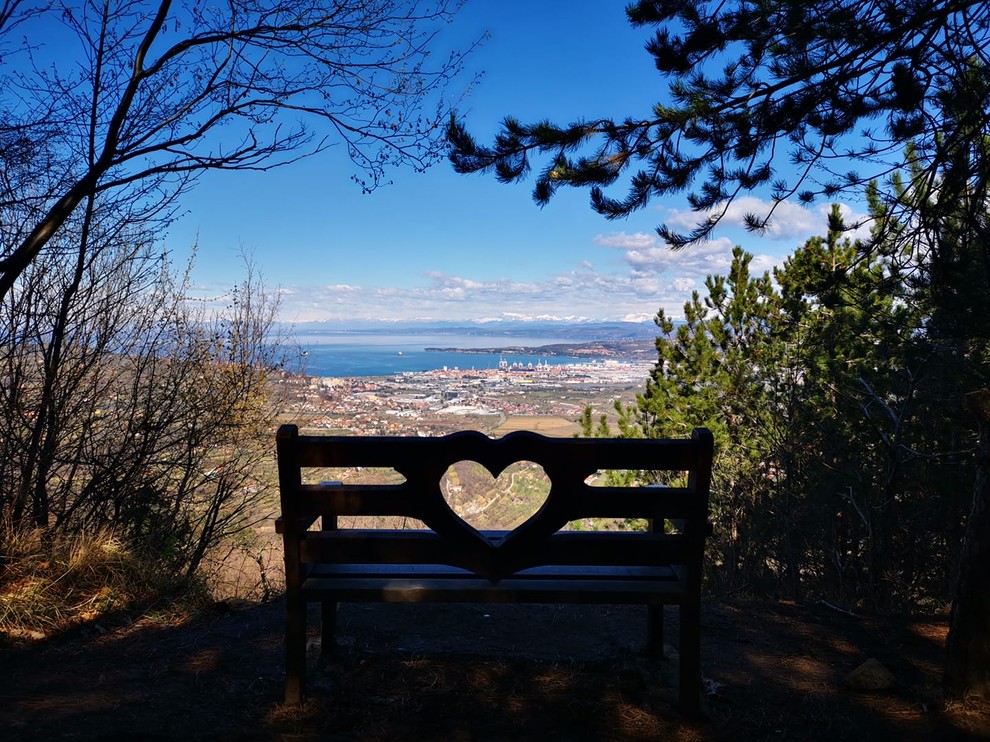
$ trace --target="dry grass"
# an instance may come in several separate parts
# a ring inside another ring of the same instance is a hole
[[[154,560],[138,556],[109,530],[65,536],[53,536],[40,529],[22,530],[5,530],[0,536],[0,562],[4,566],[0,581],[0,637],[8,641],[39,640],[122,612],[152,608],[163,595],[174,595],[174,584]],[[190,597],[198,592],[195,587],[185,594]]]
[[[494,435],[501,436],[516,431],[530,431],[553,437],[571,437],[580,432],[580,426],[576,423],[563,417],[555,416],[527,415],[511,415],[494,431]]]

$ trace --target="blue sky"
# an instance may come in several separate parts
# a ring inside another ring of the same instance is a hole
[[[195,278],[201,294],[215,296],[240,276],[239,252],[250,251],[267,283],[281,292],[282,318],[289,321],[387,319],[490,319],[508,316],[604,319],[649,319],[661,306],[675,317],[692,289],[701,287],[707,274],[726,271],[732,246],[739,243],[757,256],[753,266],[761,271],[779,262],[807,237],[824,230],[827,203],[807,209],[786,205],[778,211],[772,231],[759,238],[740,229],[742,213],[762,210],[760,202],[739,202],[713,241],[674,253],[660,243],[653,230],[660,221],[690,227],[697,219],[680,200],[654,204],[622,221],[608,222],[590,210],[586,191],[560,191],[543,210],[531,202],[531,184],[502,185],[489,175],[457,176],[445,161],[422,174],[400,169],[389,174],[394,183],[365,196],[350,179],[354,167],[336,150],[286,167],[264,173],[208,173],[183,200],[184,215],[173,227],[165,243],[180,259],[198,238]],[[664,92],[644,45],[648,34],[626,23],[623,2],[471,0],[442,38],[442,43],[464,47],[487,31],[489,40],[468,59],[468,71],[484,73],[460,107],[471,132],[488,143],[508,113],[526,121],[547,118],[562,123],[583,117],[645,115]]]

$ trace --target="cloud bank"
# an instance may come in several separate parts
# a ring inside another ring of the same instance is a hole
[[[557,318],[580,317],[599,320],[642,319],[652,317],[661,306],[669,316],[679,317],[690,292],[703,286],[706,276],[728,272],[733,246],[739,243],[755,256],[750,267],[755,274],[770,270],[784,260],[805,238],[824,232],[828,206],[808,209],[788,203],[778,205],[766,232],[758,236],[739,230],[746,213],[766,214],[771,204],[752,197],[739,198],[726,213],[719,230],[728,233],[709,241],[675,251],[662,244],[654,232],[604,232],[589,239],[600,257],[594,260],[578,259],[558,272],[535,280],[514,277],[508,265],[502,278],[486,279],[428,268],[401,286],[361,285],[345,282],[321,285],[294,285],[280,288],[281,317],[288,321],[377,319],[396,320],[479,320],[510,316],[521,318]],[[666,209],[663,218],[668,225],[690,229],[699,219],[699,213]],[[851,223],[859,217],[849,207],[843,207],[846,220]]]

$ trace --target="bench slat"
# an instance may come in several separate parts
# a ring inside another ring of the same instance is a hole
[[[505,461],[533,461],[547,468],[547,464],[560,464],[575,472],[583,472],[581,479],[600,469],[624,469],[682,471],[696,469],[699,465],[697,442],[684,439],[657,440],[653,439],[591,439],[549,438],[525,431],[510,433],[498,441],[498,448],[492,448],[492,439],[473,431],[465,431],[441,437],[431,438],[392,436],[298,436],[292,441],[299,466],[318,468],[362,466],[420,470],[428,463],[443,462],[442,471],[452,462],[468,459],[484,464]]]
[[[465,566],[490,554],[483,544],[463,543],[457,549],[450,541],[431,531],[418,530],[392,531],[350,529],[341,531],[309,532],[300,543],[300,558],[303,563],[324,563],[447,564]],[[697,545],[685,535],[621,532],[560,532],[528,546],[524,557],[529,564],[618,565],[664,565],[686,563],[697,550]]]
[[[598,604],[628,603],[637,604],[656,602],[677,603],[676,598],[683,593],[683,587],[678,581],[664,580],[649,581],[643,580],[588,579],[584,580],[556,579],[522,579],[512,578],[493,583],[481,578],[411,578],[405,579],[361,577],[326,578],[317,577],[304,580],[302,587],[303,594],[314,597],[329,594],[337,601],[432,602],[464,602],[575,603]]]
[[[511,579],[548,579],[597,580],[608,579],[641,580],[677,580],[682,578],[671,567],[619,566],[592,565],[588,566],[560,565],[546,565],[518,571]],[[339,577],[422,578],[426,579],[459,577],[475,578],[470,571],[444,564],[401,564],[385,565],[377,564],[315,564],[307,579]]]
[[[696,496],[687,488],[654,488],[596,487],[583,485],[557,495],[569,512],[568,519],[601,518],[681,519],[703,516]],[[392,516],[423,518],[429,510],[417,489],[405,484],[388,485],[306,484],[298,487],[296,496],[292,498],[292,512],[297,515]]]
[[[292,507],[295,512],[318,515],[371,516],[397,516],[421,518],[425,510],[422,498],[416,497],[416,493],[405,485],[300,485]]]

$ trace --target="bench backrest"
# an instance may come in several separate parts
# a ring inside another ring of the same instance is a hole
[[[278,429],[277,445],[282,514],[279,530],[285,534],[287,547],[319,518],[323,519],[322,532],[309,531],[296,541],[300,563],[438,564],[463,568],[495,581],[525,568],[544,565],[680,565],[699,575],[708,521],[708,504],[713,446],[710,431],[696,428],[691,439],[606,439],[550,438],[530,432],[516,432],[495,440],[473,430],[436,438],[402,437],[303,436],[293,424]],[[477,461],[495,477],[513,462],[531,461],[541,466],[552,486],[544,505],[527,521],[508,533],[479,532],[453,512],[442,495],[441,480],[451,465],[463,460]],[[391,485],[330,483],[302,484],[303,468],[388,467],[400,473],[406,481]],[[686,485],[672,487],[644,486],[623,487],[591,486],[585,481],[599,470],[635,470],[687,472]],[[430,530],[377,530],[337,529],[337,516],[403,516],[422,520]],[[589,518],[645,518],[652,524],[649,532],[589,532],[560,530],[569,522]],[[664,533],[663,522],[679,521],[678,533]]]

